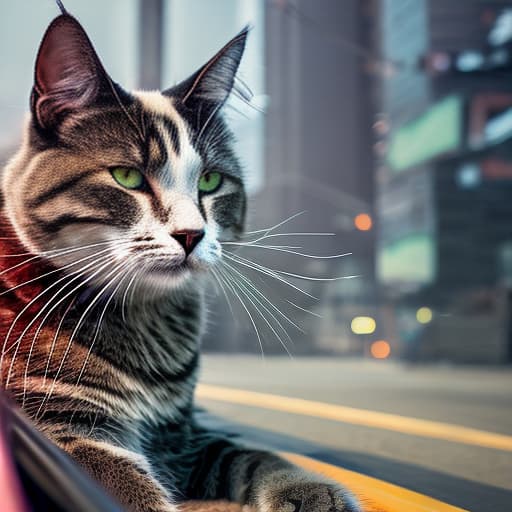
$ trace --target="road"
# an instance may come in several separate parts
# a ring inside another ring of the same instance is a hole
[[[511,369],[440,366],[409,367],[393,362],[320,358],[297,358],[218,355],[206,355],[203,360],[201,384],[197,401],[213,414],[239,425],[231,428],[240,431],[250,440],[281,450],[298,452],[402,486],[473,512],[512,512],[512,373]],[[243,390],[251,393],[236,393],[231,390]]]

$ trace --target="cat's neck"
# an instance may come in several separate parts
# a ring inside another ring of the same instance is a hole
[[[196,289],[192,290],[172,292],[165,296],[161,296],[152,300],[135,300],[129,303],[124,303],[120,300],[113,301],[109,306],[106,302],[100,307],[94,322],[88,325],[88,332],[83,334],[85,339],[90,344],[91,335],[95,339],[92,352],[133,376],[137,376],[147,382],[158,382],[164,379],[171,379],[176,372],[190,361],[192,355],[199,352],[203,321],[202,292]]]

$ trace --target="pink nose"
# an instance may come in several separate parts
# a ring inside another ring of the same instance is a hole
[[[171,235],[183,248],[187,257],[189,255],[204,236],[204,230],[184,230],[171,233]]]

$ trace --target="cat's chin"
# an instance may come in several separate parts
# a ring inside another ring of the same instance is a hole
[[[178,265],[153,265],[137,278],[139,282],[137,286],[141,291],[147,291],[159,293],[164,293],[173,290],[183,289],[190,285],[191,281],[197,282],[200,277],[205,275],[208,269],[207,265],[189,262],[188,260]]]
[[[143,276],[142,280],[148,285],[152,287],[164,290],[176,288],[182,286],[191,276],[193,272],[191,268],[185,263],[175,266],[170,267],[162,266],[153,267]]]
[[[164,272],[152,271],[142,277],[141,282],[139,286],[141,290],[145,289],[153,292],[162,293],[166,292],[170,290],[179,289],[184,287],[191,277],[192,273],[188,268],[179,272]]]

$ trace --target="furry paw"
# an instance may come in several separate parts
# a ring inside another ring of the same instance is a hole
[[[260,497],[258,505],[258,511],[263,512],[362,512],[354,497],[334,482],[323,481],[312,478],[307,478],[302,473],[295,477],[288,475],[276,475],[272,481],[267,483],[267,487]]]

